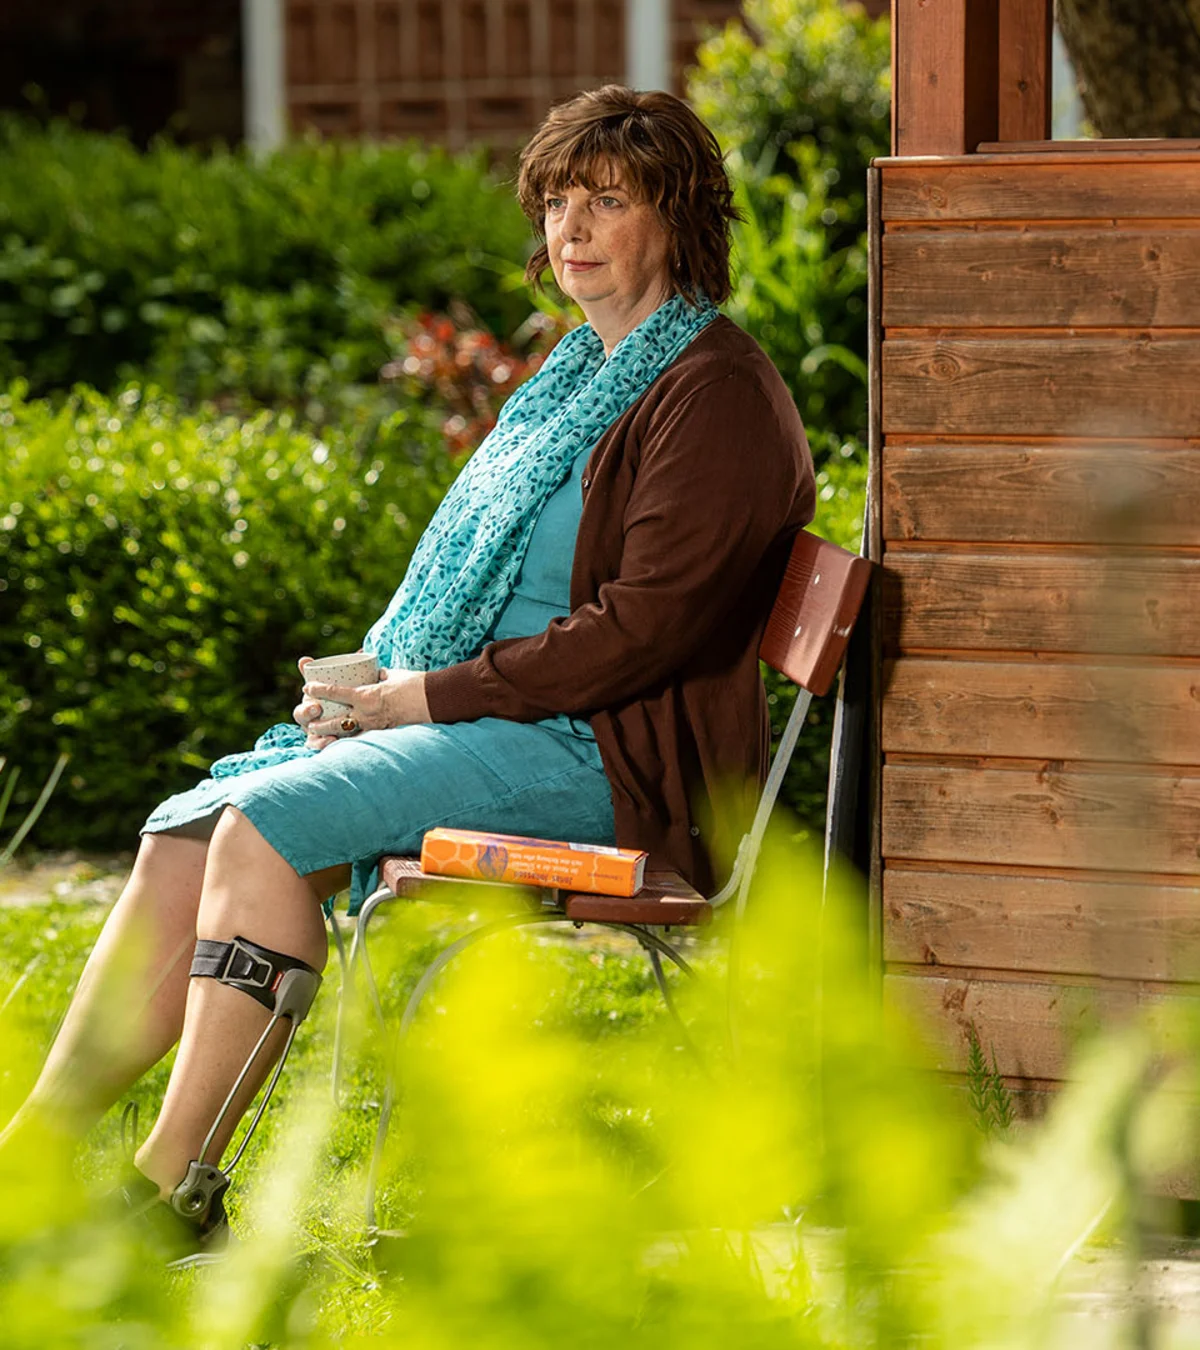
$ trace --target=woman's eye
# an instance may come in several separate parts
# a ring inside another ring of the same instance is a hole
[[[561,207],[563,199],[558,197],[546,197],[545,202],[546,210],[555,210]]]
[[[621,206],[621,199],[610,196],[606,196],[599,199],[601,203],[607,206]]]

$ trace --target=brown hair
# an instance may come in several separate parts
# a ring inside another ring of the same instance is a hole
[[[545,193],[573,186],[591,189],[604,185],[595,176],[614,163],[634,196],[655,206],[671,240],[668,261],[673,289],[694,304],[702,293],[718,305],[730,297],[730,222],[742,218],[732,201],[733,194],[716,137],[685,101],[663,91],[639,92],[620,85],[609,85],[580,94],[552,108],[521,154],[517,188],[518,201],[541,241],[526,266],[526,279],[540,289],[550,260],[545,242]]]

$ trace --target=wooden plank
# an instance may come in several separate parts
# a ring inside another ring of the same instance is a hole
[[[886,961],[1155,981],[1189,982],[1200,976],[1200,887],[1123,884],[1086,877],[1068,878],[888,867],[884,873],[884,954]]]
[[[1200,154],[1189,153],[1158,157],[1148,152],[1115,164],[1113,156],[1095,153],[1075,157],[1046,155],[1040,163],[1017,162],[1002,156],[955,164],[886,164],[882,169],[882,215],[885,222],[900,220],[1065,220],[1155,218],[1196,220],[1200,213]]]
[[[465,888],[484,886],[511,893],[515,914],[527,908],[543,914],[561,910],[564,921],[633,924],[670,927],[699,926],[712,920],[712,908],[702,896],[676,873],[656,870],[647,874],[645,887],[631,899],[575,891],[554,887],[448,876],[423,871],[419,858],[391,855],[379,859],[382,880],[397,897],[419,898],[422,894],[456,896]]]
[[[669,927],[700,926],[711,922],[713,910],[701,894],[675,872],[665,871],[648,872],[643,890],[633,897],[616,897],[583,892],[562,892],[565,916],[572,921],[631,924]]]
[[[998,135],[996,87],[998,27],[997,0],[893,0],[893,152],[900,155],[961,154]]]
[[[881,990],[877,978],[882,971],[882,865],[879,845],[882,808],[882,758],[880,734],[882,658],[884,635],[882,568],[875,567],[866,603],[870,643],[870,704],[864,758],[868,767],[867,798],[868,804],[867,843],[869,859],[868,871],[867,958],[874,1004],[877,1008]],[[867,171],[868,250],[868,476],[864,529],[864,552],[875,563],[883,562],[882,510],[882,381],[881,344],[882,263],[881,176],[873,165]]]
[[[982,444],[885,445],[882,457],[884,537],[890,540],[941,540],[1052,543],[1137,543],[1163,545],[1200,545],[1200,446],[1149,447],[1114,445]]]
[[[884,571],[884,631],[891,645],[902,650],[933,649],[1099,653],[1190,657],[1200,655],[1200,559],[1184,556],[1147,557],[1127,554],[887,552]]]
[[[1200,876],[1200,777],[1175,773],[1078,772],[1051,761],[1038,768],[991,768],[885,764],[883,774],[882,857],[929,861],[1166,873],[1183,877]]]
[[[1194,1008],[1196,1000],[1181,995],[1164,999],[1160,985],[1143,989],[1125,986],[1090,987],[1050,981],[1036,982],[958,978],[890,973],[884,979],[885,1009],[916,1022],[934,1069],[965,1073],[971,1026],[975,1028],[985,1052],[994,1051],[1000,1073],[1023,1079],[1061,1079],[1068,1069],[1073,1047],[1099,1027],[1120,1024],[1140,1009],[1161,1007],[1164,1048],[1186,1048],[1180,1033],[1167,1023],[1173,1011]]]
[[[979,756],[1200,766],[1200,672],[1187,666],[1103,665],[1070,663],[937,660],[907,658],[885,662],[882,731],[884,753]]]
[[[882,345],[883,433],[999,434],[1125,437],[1190,436],[1200,427],[1200,337],[1088,337],[1070,336],[994,338],[927,337],[886,339]]]
[[[1053,0],[1003,0],[999,9],[998,71],[997,93],[998,105],[998,137],[1001,142],[1013,141],[1038,142],[1050,139],[1052,111],[1052,60]]]
[[[1200,138],[1107,138],[1046,140],[1040,137],[1028,141],[1008,140],[980,143],[975,152],[980,155],[1019,154],[1026,156],[1051,154],[1056,155],[1101,154],[1114,158],[1134,154],[1141,158],[1149,153],[1160,154],[1165,152],[1176,155],[1200,149]]]
[[[989,326],[1134,326],[1177,327],[1200,326],[1200,229],[1156,229],[1142,230],[1073,230],[983,231],[948,229],[897,232],[883,240],[883,321],[886,326],[954,327]]]

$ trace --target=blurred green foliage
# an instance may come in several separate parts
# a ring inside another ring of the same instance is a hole
[[[342,1110],[329,1107],[328,1075],[333,987],[325,988],[231,1195],[240,1245],[234,1259],[210,1271],[172,1277],[88,1199],[79,1171],[101,1190],[118,1164],[116,1111],[94,1133],[76,1169],[52,1130],[38,1133],[35,1151],[0,1151],[0,1318],[6,1350],[120,1346],[132,1350],[404,1346],[419,1350],[560,1350],[561,1346],[669,1350],[896,1350],[1063,1350],[1091,1343],[1102,1308],[1105,1346],[1158,1345],[1155,1296],[1139,1297],[1145,1191],[1194,1154],[1198,1025],[1185,1008],[1166,1009],[1083,1049],[1047,1118],[989,1140],[975,1128],[965,1093],[934,1073],[894,1005],[881,1017],[860,945],[862,896],[836,883],[823,903],[817,859],[770,845],[741,936],[740,979],[728,990],[723,922],[688,949],[704,974],[696,986],[671,979],[705,1068],[682,1052],[638,950],[621,937],[499,936],[463,955],[432,990],[404,1050],[402,1106],[384,1160],[383,1219],[408,1237],[373,1248],[362,1228],[363,1168],[376,1117],[385,1040],[372,1020],[352,1022],[352,1074]],[[58,903],[32,912],[0,908],[0,989],[8,1052],[0,1068],[0,1123],[15,1104],[88,948],[99,908]],[[397,906],[373,944],[385,1004],[395,1016],[432,951],[462,929],[464,909],[489,916],[494,897],[473,888],[466,904]],[[724,1031],[730,992],[742,1047],[733,1055]],[[136,1091],[150,1110],[164,1079],[160,1069]],[[14,984],[36,959],[39,981]]]
[[[232,392],[239,400],[288,401],[320,396],[332,386],[373,380],[392,353],[384,330],[388,315],[405,306],[444,307],[455,296],[468,302],[492,331],[508,335],[529,312],[525,299],[502,289],[488,258],[524,259],[529,230],[510,190],[477,153],[454,155],[428,146],[296,142],[258,161],[241,151],[206,155],[162,141],[143,154],[122,138],[0,115],[0,385],[23,376],[35,394],[83,383],[110,391],[129,378],[158,384],[185,398]]]
[[[751,31],[736,21],[700,46],[688,93],[723,145],[746,221],[734,228],[737,285],[727,312],[762,343],[789,383],[820,460],[848,438],[866,436],[866,169],[872,157],[889,152],[889,25],[840,0],[747,0],[742,12]]]
[[[27,400],[19,386],[0,398],[0,751],[23,768],[15,805],[26,806],[62,750],[72,755],[70,769],[35,831],[39,846],[128,846],[153,801],[195,782],[214,756],[249,745],[270,722],[288,720],[298,692],[297,657],[354,649],[399,582],[414,544],[456,471],[439,433],[411,408],[400,407],[363,426],[330,431],[324,440],[296,428],[290,414],[261,413],[251,419],[181,414],[170,402],[132,387],[112,399],[81,389],[59,406]]]

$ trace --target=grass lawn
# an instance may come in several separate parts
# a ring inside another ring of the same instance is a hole
[[[958,1091],[915,1071],[912,1033],[879,1021],[863,991],[861,953],[819,904],[810,861],[792,848],[772,848],[742,936],[738,1060],[724,1056],[726,947],[718,932],[688,950],[706,978],[679,991],[696,1040],[710,1056],[703,1070],[679,1047],[644,958],[624,936],[541,929],[494,940],[463,957],[429,996],[405,1054],[403,1099],[382,1170],[380,1225],[410,1234],[385,1248],[367,1245],[363,1216],[365,1173],[381,1099],[383,1036],[357,1000],[342,1104],[333,1107],[329,1079],[338,976],[336,963],[229,1195],[234,1227],[244,1241],[236,1257],[209,1271],[169,1275],[80,1200],[81,1186],[102,1191],[120,1164],[119,1112],[111,1112],[65,1169],[51,1139],[7,1185],[0,1211],[0,1344],[7,1350],[201,1350],[402,1346],[436,1350],[621,1346],[621,1350],[836,1350],[906,1345],[1121,1350],[1154,1320],[1160,1347],[1195,1350],[1200,1271],[1192,1244],[1152,1254],[1130,1236],[1113,1153],[1114,1125],[1134,1105],[1155,1132],[1172,1119],[1171,1093],[1150,1099],[1140,1089],[1149,1047],[1118,1036],[1087,1059],[1058,1109],[1026,1135],[984,1143]],[[57,859],[0,871],[0,1120],[27,1087],[129,861]],[[397,905],[371,945],[385,1003],[395,1012],[434,952],[469,923],[482,891],[451,905]],[[169,1068],[162,1064],[136,1088],[144,1122],[151,1120]]]
[[[22,1059],[7,1058],[0,1070],[0,1119],[5,1119],[31,1080],[35,1057],[49,1044],[88,952],[129,865],[129,858],[81,860],[50,856],[0,872],[0,1015],[5,1033],[32,1050]],[[315,1322],[337,1337],[378,1325],[382,1294],[365,1236],[362,1214],[366,1166],[374,1136],[382,1090],[383,1038],[370,1014],[361,984],[350,1023],[349,1052],[340,1108],[329,1113],[309,1183],[295,1200],[301,1271],[315,1298]],[[537,1027],[569,1036],[583,1079],[610,1077],[623,1056],[645,1052],[643,1033],[656,1030],[666,1017],[648,962],[631,938],[565,926],[526,931],[517,938],[517,959],[543,980],[549,995],[535,1008]],[[229,1197],[235,1230],[253,1230],[255,1220],[244,1204],[296,1121],[295,1103],[331,1105],[330,1070],[340,971],[332,945],[325,986],[298,1039],[274,1100],[245,1155]],[[473,922],[465,908],[423,903],[375,920],[371,951],[385,1006],[396,1015],[421,972],[439,949]],[[420,1204],[421,1181],[400,1140],[398,1157],[385,1164],[379,1207],[379,1225],[399,1229],[411,1222]],[[93,1131],[76,1159],[79,1176],[98,1191],[108,1185],[121,1162],[120,1105]],[[588,1109],[597,1138],[619,1148],[623,1117],[633,1110],[600,1092]],[[139,1104],[143,1135],[154,1115],[169,1073],[169,1058],[149,1073],[129,1096]],[[425,1003],[424,1016],[433,1020],[446,1011],[436,987]],[[690,959],[711,967],[714,957],[703,944],[689,943]],[[477,1128],[486,1136],[490,1121],[480,1118]],[[403,1115],[393,1137],[403,1136]],[[348,941],[351,926],[341,914]]]

